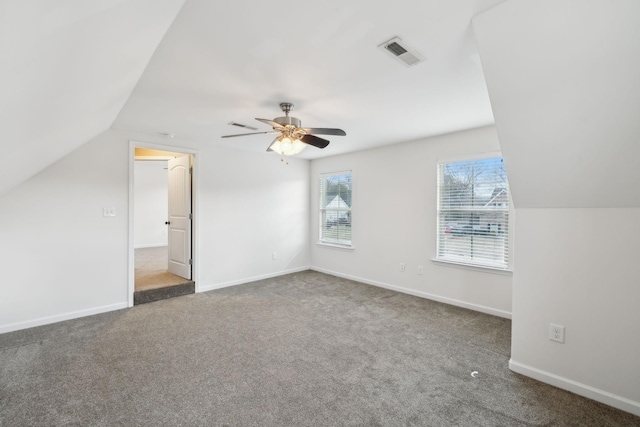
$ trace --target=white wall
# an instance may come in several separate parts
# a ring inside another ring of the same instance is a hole
[[[3,275],[0,303],[0,333],[128,306],[128,248],[129,140],[166,144],[167,140],[127,132],[108,131],[23,183],[0,198],[0,259]],[[308,238],[309,216],[309,162],[292,158],[287,166],[273,153],[254,153],[224,149],[172,140],[172,144],[197,150],[198,204],[196,214],[201,218],[196,240],[200,263],[196,265],[199,289],[203,290],[309,268]],[[116,217],[103,217],[103,207],[116,207]],[[274,250],[279,255],[276,261],[271,260]]]
[[[200,281],[205,288],[213,288],[294,270],[309,269],[309,161],[300,159],[290,158],[287,165],[274,153],[256,153],[230,149],[201,148],[201,161],[198,174],[200,197],[200,248],[205,264],[200,269]],[[272,252],[277,252],[277,260],[272,260]]]
[[[165,222],[168,218],[168,191],[167,160],[161,161],[135,161],[134,168],[134,248],[165,246],[168,244],[167,229]]]
[[[640,299],[640,264],[638,260],[640,253],[640,209],[619,208],[615,209],[516,209],[516,251],[518,255],[514,277],[513,322],[511,367],[517,371],[640,415],[640,311],[637,306]],[[549,322],[565,326],[565,344],[559,344],[548,339]]]
[[[107,134],[103,134],[0,197],[0,259],[3,275],[0,303],[0,332],[23,328],[98,312],[125,307],[127,299],[127,196],[128,178],[127,145],[115,143]],[[103,217],[103,207],[116,207],[116,217]]]
[[[506,2],[473,19],[476,35],[516,209],[516,222],[511,369],[640,415],[640,327],[639,247],[640,169],[636,164],[640,153],[640,54],[640,3],[634,0],[526,0]],[[560,344],[547,340],[550,322],[566,326],[566,343]]]
[[[436,166],[438,160],[452,159],[501,150],[493,126],[474,130],[311,161],[311,259],[313,268],[341,276],[506,317],[511,315],[511,276],[444,265],[431,261],[436,252]],[[318,179],[320,173],[353,170],[353,251],[318,245],[319,203]],[[399,263],[406,263],[406,272],[399,272]],[[417,266],[424,266],[424,275],[417,275]]]

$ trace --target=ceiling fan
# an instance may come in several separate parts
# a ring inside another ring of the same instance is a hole
[[[259,121],[272,126],[273,130],[269,131],[248,133],[222,136],[222,138],[226,138],[258,134],[274,134],[278,135],[269,146],[267,151],[273,151],[286,156],[294,155],[302,151],[308,144],[322,149],[329,145],[329,141],[314,135],[333,135],[346,136],[346,132],[340,129],[326,128],[301,128],[301,121],[297,118],[289,116],[289,112],[295,107],[290,103],[284,102],[279,104],[281,109],[285,113],[285,117],[278,117],[272,120],[257,118],[255,119]]]

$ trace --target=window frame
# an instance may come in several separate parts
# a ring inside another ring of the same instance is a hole
[[[513,263],[514,217],[513,201],[511,195],[508,178],[506,184],[506,189],[508,197],[508,206],[505,212],[506,216],[507,233],[503,241],[506,246],[506,253],[507,261],[506,265],[498,265],[494,263],[463,260],[458,259],[441,255],[441,240],[443,237],[441,211],[441,178],[440,166],[455,163],[479,161],[496,158],[504,159],[500,151],[494,151],[469,156],[440,159],[436,161],[436,235],[435,257],[431,261],[444,265],[453,267],[486,272],[511,275]]]
[[[348,243],[339,241],[340,239],[333,240],[327,239],[326,240],[323,232],[324,228],[323,217],[325,219],[326,205],[323,206],[325,197],[326,183],[327,178],[339,176],[349,175],[351,180],[351,205],[343,211],[349,212],[349,227],[352,227],[353,215],[353,170],[342,170],[344,171],[325,173],[320,173],[318,181],[319,188],[318,225],[318,239],[317,244],[324,246],[333,247],[343,249],[354,249],[353,238],[353,234],[351,234],[351,238]]]

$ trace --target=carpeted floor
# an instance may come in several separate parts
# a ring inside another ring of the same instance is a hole
[[[163,247],[139,248],[134,250],[135,273],[135,291],[142,291],[182,284],[189,281],[167,271],[168,257],[168,246],[161,246]]]
[[[141,305],[133,308],[0,335],[0,425],[5,426],[503,426],[640,426],[640,418],[516,374],[508,370],[511,321],[309,271],[228,288]]]

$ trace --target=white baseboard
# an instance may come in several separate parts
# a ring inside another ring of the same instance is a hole
[[[82,317],[98,314],[111,311],[127,308],[128,306],[126,302],[120,303],[71,312],[50,316],[40,318],[28,321],[18,322],[0,326],[0,334],[20,330],[49,324]]]
[[[509,362],[509,367],[512,371],[554,386],[594,400],[635,415],[640,416],[640,402],[636,402],[626,398],[559,376],[515,361],[512,358]]]
[[[134,246],[134,249],[153,248],[158,247],[164,247],[168,246],[168,243],[166,241],[165,243],[149,244],[138,245]]]
[[[359,277],[345,274],[313,266],[309,269],[319,272],[359,282],[396,291],[403,293],[452,305],[504,318],[511,319],[512,314],[509,312],[480,305],[470,303],[437,295],[389,284]]]
[[[88,309],[39,318],[37,319],[13,323],[5,325],[0,325],[0,334],[59,322],[106,312],[127,308],[129,307],[128,302],[123,302],[115,304]],[[196,283],[196,292],[203,292],[255,281],[303,271],[309,270],[309,265],[297,268],[251,277],[236,280],[217,284],[200,286]]]
[[[204,292],[217,289],[248,283],[256,281],[280,276],[293,273],[309,270],[310,268],[309,266],[305,266],[292,269],[256,276],[244,278],[217,284],[205,285],[198,286],[198,284],[196,281],[196,292]]]

